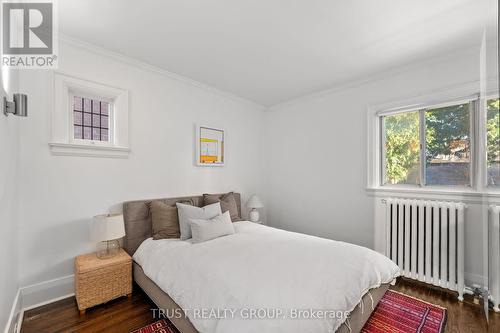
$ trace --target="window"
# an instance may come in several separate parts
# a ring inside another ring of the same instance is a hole
[[[91,140],[105,142],[109,142],[109,129],[110,107],[110,102],[76,96],[72,96],[73,126],[73,138],[76,140]]]
[[[486,123],[487,131],[487,169],[488,185],[493,186],[500,186],[500,121],[499,98],[487,100],[487,125]]]
[[[473,102],[464,102],[443,106],[399,113],[382,116],[383,160],[383,184],[407,184],[427,186],[471,186],[471,114]]]
[[[425,134],[426,138],[425,143],[426,150],[425,181],[425,185],[450,185],[467,186],[471,184],[470,173],[470,103],[467,103],[440,108],[425,110]]]
[[[49,144],[53,155],[70,155],[83,156],[127,158],[129,152],[128,141],[128,92],[125,90],[69,76],[59,73],[54,73],[54,100],[55,106],[52,112],[52,140]]]
[[[415,112],[410,112],[384,117],[385,139],[385,178],[387,183],[394,184],[420,184],[420,145],[419,122],[419,111]]]

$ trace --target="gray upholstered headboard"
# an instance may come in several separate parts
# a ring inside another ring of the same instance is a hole
[[[149,207],[152,201],[158,200],[166,203],[170,205],[175,205],[175,203],[181,201],[192,200],[196,206],[200,207],[203,206],[203,196],[194,196],[190,197],[167,198],[159,199],[154,199],[135,201],[131,201],[123,203],[123,211],[126,235],[123,241],[123,248],[132,256],[136,250],[144,240],[152,236],[152,227],[150,211]],[[241,198],[239,193],[234,193],[238,208],[239,215],[241,216]]]

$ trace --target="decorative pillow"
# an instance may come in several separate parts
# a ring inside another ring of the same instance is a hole
[[[233,234],[235,233],[235,231],[230,217],[230,213],[228,211],[224,213],[213,218],[209,220],[203,219],[190,219],[190,223],[192,235],[192,243],[198,243],[214,239],[220,237]]]
[[[152,221],[152,231],[154,240],[160,239],[171,238],[180,238],[180,231],[178,215],[178,210],[176,207],[167,205],[166,203],[159,201],[153,201],[150,206],[151,215]]]
[[[222,214],[220,203],[215,203],[201,208],[199,207],[177,203],[178,214],[180,229],[180,240],[186,240],[191,238],[191,229],[189,219],[210,219]]]
[[[222,195],[212,194],[203,194],[204,204],[206,205],[215,203],[220,202],[222,213],[229,211],[232,222],[241,221],[241,217],[240,216],[238,210],[237,202],[233,192],[230,192]]]

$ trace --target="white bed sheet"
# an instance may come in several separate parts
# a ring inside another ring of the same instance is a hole
[[[330,318],[333,313],[351,312],[368,290],[393,281],[399,274],[399,268],[388,258],[372,250],[351,244],[286,231],[244,221],[234,223],[236,234],[197,244],[176,239],[145,240],[132,257],[142,268],[147,276],[172,298],[181,308],[185,309],[188,317],[198,331],[205,333],[296,332],[333,332],[345,321],[344,317]],[[310,314],[325,315],[325,318],[306,319]],[[263,309],[267,309],[267,318],[263,318]],[[300,310],[302,318],[294,317]]]

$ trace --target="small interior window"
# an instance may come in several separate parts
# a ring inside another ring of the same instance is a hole
[[[81,140],[87,140],[109,142],[109,117],[110,107],[109,102],[77,96],[73,96],[73,117],[74,139]]]

